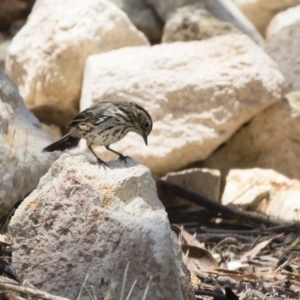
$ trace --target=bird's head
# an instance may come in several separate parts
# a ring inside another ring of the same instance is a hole
[[[146,146],[147,144],[147,138],[150,133],[152,129],[152,120],[150,114],[142,107],[135,103],[134,104],[136,108],[136,133],[138,133],[144,139]]]

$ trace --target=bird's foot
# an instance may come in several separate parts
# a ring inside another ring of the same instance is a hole
[[[126,166],[126,159],[131,157],[128,156],[120,155],[119,156],[118,160],[119,159],[122,163],[124,160],[125,164]]]
[[[107,163],[102,160],[101,159],[97,157],[97,161],[99,168],[102,167],[105,169],[109,167],[108,166]]]

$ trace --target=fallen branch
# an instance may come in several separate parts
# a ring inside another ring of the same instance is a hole
[[[4,291],[8,293],[15,292],[19,294],[16,299],[23,299],[19,297],[22,296],[26,296],[26,299],[31,299],[52,300],[70,300],[70,299],[52,295],[42,291],[32,288],[30,288],[10,283],[0,282],[0,291]]]
[[[200,206],[217,213],[221,213],[223,216],[228,217],[242,218],[244,220],[261,223],[269,225],[281,225],[286,222],[256,212],[252,212],[244,211],[238,209],[223,205],[216,201],[210,199],[200,194],[192,192],[178,185],[162,180],[158,178],[155,178],[156,182],[160,189],[164,189],[164,193],[165,192],[174,196],[182,198],[190,202]]]

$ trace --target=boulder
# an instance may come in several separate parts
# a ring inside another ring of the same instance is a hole
[[[126,15],[113,4],[106,0],[53,0],[49,1],[37,0],[26,24],[13,39],[6,62],[6,69],[16,83],[27,105],[42,122],[49,123],[54,123],[58,125],[65,125],[78,111],[78,105],[81,89],[83,71],[86,59],[90,55],[128,46],[149,45],[145,36],[134,27]]]
[[[16,211],[9,226],[9,231],[12,237],[12,262],[21,278],[47,292],[77,300],[81,286],[88,274],[89,276],[85,286],[91,291],[92,285],[97,299],[103,299],[109,288],[111,281],[118,282],[117,292],[119,296],[127,262],[130,262],[125,289],[125,293],[128,293],[135,279],[137,283],[130,299],[140,300],[151,275],[153,277],[147,299],[168,300],[175,299],[195,299],[190,282],[187,286],[189,276],[182,261],[182,256],[177,237],[171,230],[165,209],[158,199],[154,181],[149,170],[128,158],[126,163],[119,161],[110,162],[107,169],[89,163],[84,156],[72,156],[65,154],[52,165],[48,173],[41,179],[37,189],[26,198]],[[88,294],[83,291],[82,297]]]
[[[135,101],[147,109],[153,118],[154,126],[148,140],[148,148],[144,145],[142,139],[133,133],[111,148],[133,157],[150,168],[154,173],[163,174],[183,167],[190,163],[205,159],[220,145],[226,141],[239,127],[267,107],[278,102],[282,98],[285,82],[276,65],[263,50],[250,40],[247,36],[240,34],[233,34],[214,38],[205,41],[181,42],[158,45],[151,47],[134,47],[121,49],[102,54],[89,57],[86,66],[80,106],[82,110],[93,104],[110,99],[122,101]],[[102,159],[109,159],[113,157],[104,147],[95,148]],[[85,148],[85,143],[81,143],[81,147]]]
[[[199,167],[214,168],[221,170],[223,183],[230,169],[248,169],[257,167],[260,168],[272,169],[290,178],[300,179],[300,158],[299,154],[300,120],[300,92],[294,92],[286,95],[285,99],[279,103],[273,105],[259,114],[250,122],[244,126],[225,144],[217,150],[206,160],[196,165]]]
[[[256,27],[263,36],[269,23],[276,14],[291,7],[296,6],[300,4],[300,0],[232,0],[241,10],[246,16]]]
[[[263,40],[261,36],[254,27],[241,12],[231,1],[223,0],[213,0],[215,1],[207,0],[174,0],[167,0],[163,1],[157,0],[147,0],[148,3],[155,9],[157,14],[160,18],[166,22],[175,12],[177,8],[187,5],[191,4],[195,4],[203,6],[207,10],[214,16],[220,20],[231,23],[242,31],[250,37],[257,43],[261,45],[263,44]]]
[[[290,92],[300,90],[300,80],[299,76],[300,62],[299,58],[300,54],[299,40],[300,38],[300,6],[298,6],[281,13],[275,17],[269,29],[269,36],[266,40],[265,45],[265,50],[274,60],[278,64],[279,68],[287,80]]]
[[[204,169],[196,168],[175,172],[171,172],[166,175],[164,179],[168,182],[178,185],[188,190],[202,195],[209,198],[209,199],[219,201],[220,193],[220,179],[221,175],[219,170]],[[199,205],[194,204],[184,199],[177,197],[172,196],[170,197],[166,197],[162,200],[165,207],[167,208],[179,206],[189,206],[189,210],[199,210]]]
[[[235,26],[230,23],[222,21],[216,18],[210,13],[206,10],[202,8],[198,5],[190,5],[177,9],[176,13],[166,22],[163,33],[162,42],[188,41],[197,40],[204,40],[216,36],[224,35],[232,33],[241,33]]]
[[[285,27],[292,25],[295,23],[299,23],[300,21],[300,5],[298,5],[298,6],[290,8],[275,15],[274,17],[269,24],[266,33],[266,37],[268,38],[273,35],[277,33],[282,29]]]
[[[43,132],[42,127],[38,120],[28,111],[16,87],[4,72],[0,70],[0,165],[0,207],[1,215],[10,212],[16,203],[24,199],[27,194],[36,188],[40,178],[47,172],[53,162],[58,156],[53,153],[42,153],[43,148],[52,142],[49,136]]]
[[[287,222],[299,222],[300,220],[299,214],[300,206],[299,198],[300,196],[300,180],[292,180],[273,170],[255,168],[253,169],[231,169],[227,177],[225,189],[222,198],[222,203],[225,205],[231,205],[252,211],[256,211]]]
[[[233,24],[242,31],[250,36],[253,40],[259,44],[263,44],[263,39],[252,24],[247,19],[234,4],[226,0],[163,0],[165,1],[157,0],[109,0],[112,2],[125,12],[127,13],[133,24],[147,36],[152,43],[157,43],[161,40],[163,27],[167,21],[171,18],[178,8],[188,5],[192,5],[196,4],[201,6],[211,12],[216,18]]]

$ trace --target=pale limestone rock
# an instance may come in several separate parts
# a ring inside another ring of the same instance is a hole
[[[300,80],[299,76],[300,64],[300,59],[299,61],[300,53],[299,41],[300,37],[300,6],[299,6],[282,13],[281,17],[277,19],[278,23],[273,30],[273,34],[270,28],[270,37],[266,40],[265,45],[265,49],[267,53],[271,56],[278,65],[281,71],[287,80],[289,86],[289,90],[292,91],[300,90]],[[284,20],[282,19],[289,20],[284,22],[279,20]]]
[[[16,211],[9,226],[13,248],[12,262],[21,278],[48,292],[76,300],[85,276],[89,274],[87,286],[93,285],[97,299],[103,299],[112,280],[119,282],[118,294],[120,291],[126,265],[130,261],[125,290],[127,294],[134,280],[138,280],[131,299],[140,300],[151,274],[153,278],[148,295],[149,299],[164,300],[179,299],[194,299],[194,294],[190,285],[180,285],[189,277],[183,264],[178,240],[171,230],[165,210],[158,198],[153,178],[149,170],[129,158],[126,162],[114,161],[109,163],[109,169],[90,164],[84,156],[72,156],[65,154],[52,165],[48,173],[42,178],[36,190],[28,196]]]
[[[180,168],[190,163],[204,159],[231,136],[238,128],[268,106],[277,102],[281,99],[285,82],[275,63],[255,44],[246,36],[238,34],[213,38],[206,41],[198,41],[186,43],[182,42],[158,45],[153,47],[134,47],[121,49],[107,53],[91,56],[88,60],[86,65],[81,102],[82,110],[93,104],[106,100],[135,101],[147,109],[153,118],[154,126],[148,140],[148,148],[139,136],[131,134],[112,147],[120,152],[133,157],[150,168],[156,173],[163,174]],[[111,159],[112,155],[103,147],[95,148],[102,159]],[[80,145],[85,148],[85,142]]]
[[[53,161],[57,158],[56,154],[42,153],[42,149],[51,142],[50,137],[43,131],[39,122],[27,109],[16,87],[3,71],[0,70],[0,165],[0,209],[1,213],[5,214],[10,211],[15,204],[22,199],[37,186],[39,179],[47,172]]]
[[[262,38],[255,28],[232,2],[227,0],[213,0],[215,1],[207,0],[166,0],[162,1],[158,0],[147,0],[148,3],[155,9],[157,14],[162,20],[166,21],[171,18],[173,13],[175,13],[177,8],[187,5],[191,4],[195,4],[203,6],[207,10],[213,15],[220,20],[231,23],[234,25],[250,37],[257,43],[261,45],[264,43]]]
[[[162,42],[168,43],[169,42],[181,41],[204,40],[216,36],[224,35],[232,33],[241,33],[237,28],[230,23],[221,21],[216,18],[210,13],[206,9],[201,8],[197,5],[190,5],[177,9],[176,13],[166,22],[163,33]]]
[[[188,5],[196,4],[201,6],[211,12],[216,18],[233,24],[242,31],[250,36],[253,40],[259,44],[264,43],[262,38],[255,28],[234,4],[227,0],[163,0],[165,1],[157,0],[109,0],[112,2],[125,12],[126,12],[133,23],[138,29],[145,33],[145,34],[153,43],[157,43],[161,40],[163,27],[166,22],[171,18],[178,8]]]
[[[267,169],[236,169],[230,170],[226,180],[226,184],[222,199],[222,203],[226,205],[232,205],[253,211],[257,211],[272,217],[280,219],[287,222],[300,221],[299,210],[300,212],[300,204],[299,200],[300,194],[300,181],[290,179],[280,174],[273,170]]]
[[[6,69],[16,83],[28,107],[45,123],[55,123],[62,126],[71,119],[78,111],[78,102],[80,97],[83,71],[86,59],[89,55],[108,51],[128,46],[148,45],[145,36],[134,27],[126,15],[113,4],[106,0],[37,0],[26,24],[13,39],[6,62]]]
[[[277,33],[282,29],[295,23],[299,23],[300,21],[300,5],[298,5],[298,6],[290,8],[277,14],[271,21],[267,28],[266,35],[267,38]]]
[[[222,147],[216,151],[207,159],[203,162],[197,165],[201,167],[221,169],[222,177],[226,177],[230,169],[240,169],[257,167],[262,168],[273,169],[287,177],[300,179],[300,158],[299,154],[300,132],[300,92],[294,92],[286,95],[285,99],[279,103],[272,106],[262,112],[242,128]]]
[[[165,176],[165,180],[172,183],[177,184],[187,189],[196,193],[199,193],[213,200],[218,200],[220,195],[220,171],[211,169],[199,168],[193,168],[177,172],[170,172]]]
[[[296,6],[300,4],[300,0],[232,0],[241,10],[246,16],[256,27],[263,36],[269,23],[276,14],[291,7]]]
[[[166,181],[181,186],[186,189],[193,192],[198,193],[212,200],[219,201],[220,191],[220,179],[221,175],[219,170],[202,169],[198,168],[192,168],[194,169],[189,169],[178,172],[171,172],[166,175],[165,178]],[[165,208],[183,205],[188,205],[190,210],[199,210],[199,206],[178,197],[173,197],[173,196],[163,201]]]

